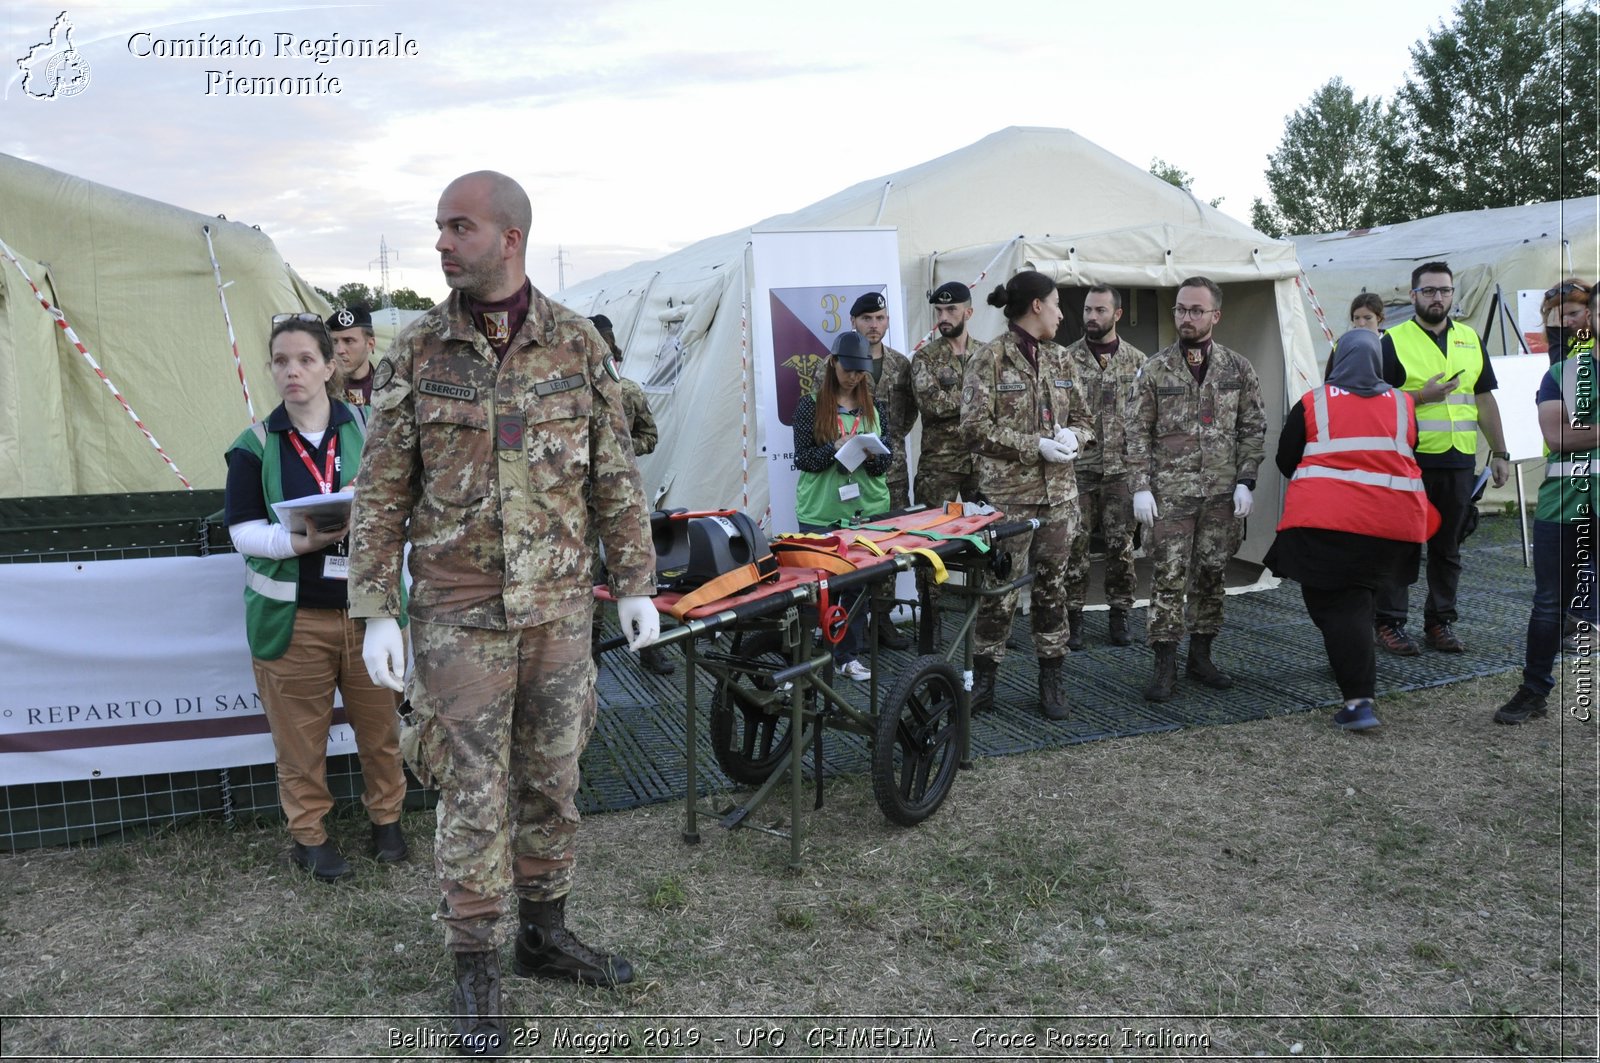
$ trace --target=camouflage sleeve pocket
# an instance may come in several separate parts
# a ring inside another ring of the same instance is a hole
[[[403,760],[423,787],[443,787],[451,778],[449,751],[433,711],[416,707],[408,700],[400,706],[401,720],[399,743]]]

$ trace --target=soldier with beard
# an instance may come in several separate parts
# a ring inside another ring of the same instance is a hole
[[[1427,544],[1426,574],[1428,590],[1424,614],[1424,642],[1436,651],[1458,653],[1465,648],[1451,627],[1458,618],[1456,603],[1461,568],[1460,539],[1472,498],[1480,433],[1488,441],[1494,486],[1505,484],[1511,468],[1494,391],[1498,382],[1477,334],[1466,323],[1449,320],[1454,291],[1452,270],[1445,262],[1429,262],[1413,270],[1411,287],[1415,318],[1389,329],[1382,338],[1384,381],[1414,394],[1418,432],[1416,456],[1428,498],[1440,514],[1441,524]],[[1386,587],[1377,597],[1375,636],[1379,645],[1395,655],[1410,656],[1420,652],[1405,628],[1408,612],[1408,587],[1402,585]]]
[[[1126,622],[1135,594],[1131,497],[1126,482],[1123,452],[1125,405],[1146,354],[1118,337],[1117,326],[1123,315],[1120,292],[1110,285],[1094,285],[1086,294],[1083,310],[1084,336],[1066,348],[1073,359],[1085,399],[1096,420],[1100,447],[1080,457],[1075,464],[1078,485],[1080,518],[1068,566],[1069,649],[1083,649],[1084,607],[1087,597],[1092,531],[1099,528],[1105,545],[1105,595],[1109,610],[1109,642],[1120,647],[1131,644]]]
[[[922,421],[922,440],[916,480],[916,497],[920,504],[936,507],[952,500],[977,501],[980,493],[973,457],[960,433],[961,390],[971,345],[967,324],[973,313],[970,288],[962,283],[951,280],[929,293],[929,304],[934,307],[938,336],[917,352],[911,363],[912,390]]]

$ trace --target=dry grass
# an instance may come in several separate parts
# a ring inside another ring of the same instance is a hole
[[[624,947],[641,972],[636,985],[605,992],[509,979],[506,1005],[541,1040],[524,1057],[581,1058],[587,1045],[658,1058],[895,1056],[1092,1058],[1285,1056],[1297,1042],[1306,1058],[1596,1058],[1596,726],[1564,715],[1512,729],[1488,721],[1515,682],[1509,675],[1399,698],[1379,706],[1386,727],[1368,736],[1335,733],[1317,713],[978,762],[934,818],[910,831],[888,825],[863,778],[830,784],[824,810],[806,813],[806,867],[789,872],[787,841],[703,822],[700,846],[682,844],[680,805],[591,817],[571,920],[594,943]],[[302,1058],[318,1055],[432,1056],[390,1033],[443,1029],[450,967],[427,917],[437,900],[425,861],[390,870],[362,861],[353,886],[327,889],[288,868],[282,830],[203,827],[101,849],[23,853],[0,858],[0,942],[7,950],[2,1055]],[[427,852],[428,816],[405,821],[415,848]],[[77,1020],[76,1014],[164,1017]]]

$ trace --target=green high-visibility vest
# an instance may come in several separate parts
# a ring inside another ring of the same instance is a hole
[[[1460,373],[1456,388],[1441,401],[1432,403],[1417,402],[1415,411],[1418,427],[1417,454],[1442,454],[1454,450],[1475,457],[1478,449],[1479,428],[1475,385],[1482,373],[1484,360],[1480,339],[1470,327],[1460,322],[1450,322],[1447,334],[1445,351],[1441,351],[1432,335],[1411,319],[1387,331],[1406,376],[1401,389],[1418,392],[1429,379],[1441,373],[1448,379]]]
[[[1554,454],[1545,446],[1547,462],[1544,479],[1540,486],[1535,517],[1540,520],[1564,523],[1592,520],[1595,516],[1596,478],[1600,473],[1600,446],[1588,450]],[[1600,407],[1599,384],[1592,340],[1574,347],[1568,358],[1550,368],[1550,377],[1560,383],[1566,420],[1575,425],[1595,424]]]

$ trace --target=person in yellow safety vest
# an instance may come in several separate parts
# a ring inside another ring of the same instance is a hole
[[[1457,621],[1457,592],[1461,570],[1460,545],[1463,524],[1472,499],[1480,435],[1487,441],[1494,486],[1503,486],[1511,471],[1495,390],[1498,382],[1477,334],[1466,324],[1449,318],[1455,291],[1451,267],[1437,260],[1415,268],[1411,284],[1415,318],[1388,329],[1382,337],[1383,380],[1414,395],[1418,435],[1416,456],[1427,495],[1441,516],[1440,528],[1427,540],[1427,593],[1424,611],[1424,642],[1440,652],[1463,653],[1464,645],[1452,628]],[[1386,587],[1376,598],[1375,637],[1378,645],[1398,656],[1415,656],[1421,651],[1405,629],[1408,612],[1408,586],[1402,583]]]

